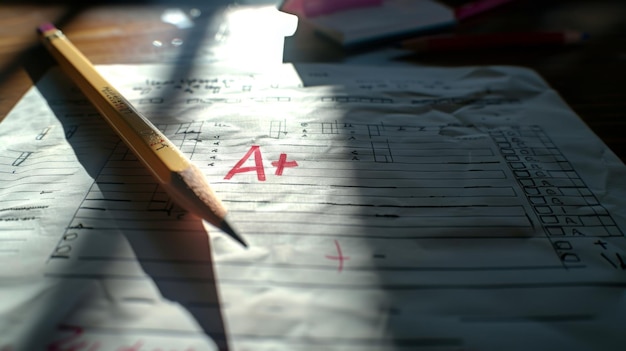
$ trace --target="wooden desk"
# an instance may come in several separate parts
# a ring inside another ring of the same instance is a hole
[[[169,2],[159,1],[156,6],[143,3],[124,4],[120,0],[108,5],[87,6],[82,4],[58,5],[23,4],[17,2],[0,5],[0,80],[0,120],[6,115],[23,94],[53,62],[38,44],[34,29],[44,21],[54,21],[95,64],[161,62],[174,60],[178,57],[211,60],[210,48],[220,41],[220,20],[214,3],[195,1]],[[396,59],[422,64],[444,65],[511,64],[529,67],[538,71],[563,97],[585,121],[622,159],[626,161],[626,138],[622,135],[626,127],[626,121],[623,117],[626,106],[626,90],[624,86],[626,70],[626,3],[621,0],[556,0],[545,2],[538,8],[536,2],[522,0],[466,22],[452,31],[460,33],[562,29],[576,29],[589,32],[592,39],[581,47],[515,50],[415,56]],[[290,62],[320,62],[347,61],[360,54],[350,54],[314,34],[311,29],[302,24],[293,37],[287,38],[283,58]],[[177,7],[194,20],[193,27],[164,22],[164,12]],[[194,56],[184,51],[192,45]],[[456,5],[464,2],[449,0],[447,4]],[[268,4],[268,0],[248,1]],[[372,63],[380,65],[379,59],[372,59]]]

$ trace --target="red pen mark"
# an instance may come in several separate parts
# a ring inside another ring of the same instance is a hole
[[[263,182],[266,179],[263,165],[262,156],[258,145],[253,145],[249,150],[237,163],[227,174],[224,179],[228,180],[232,178],[235,174],[245,172],[256,171],[258,180]],[[255,166],[249,167],[241,167],[250,157],[254,153]]]
[[[59,325],[57,330],[64,332],[65,335],[47,345],[47,351],[101,351],[102,345],[100,341],[90,340],[89,336],[85,334],[85,330],[83,327],[70,325]],[[143,340],[136,340],[133,344],[119,343],[115,351],[165,351],[165,348],[146,346]],[[0,345],[0,351],[13,351],[14,349],[8,345]],[[184,350],[178,347],[166,349],[170,351]],[[191,347],[186,347],[184,351],[195,351],[195,348]],[[108,345],[107,350],[112,350],[113,345]]]
[[[338,260],[339,263],[338,268],[338,272],[342,272],[344,264],[344,261],[348,260],[349,258],[348,256],[344,256],[342,252],[341,247],[337,240],[334,240],[337,252],[337,256],[328,255],[324,256],[329,259],[336,260]]]
[[[71,332],[71,334],[66,337],[53,342],[47,345],[47,351],[57,351],[76,350],[85,346],[84,342],[76,344],[77,339],[80,338],[84,331],[82,327],[77,326],[63,325],[59,325],[58,329]],[[75,343],[71,345],[71,343]]]
[[[297,167],[298,165],[296,161],[287,161],[287,155],[283,153],[281,153],[278,161],[275,161],[271,163],[276,169],[275,175],[279,176],[283,174],[283,171],[285,167]]]

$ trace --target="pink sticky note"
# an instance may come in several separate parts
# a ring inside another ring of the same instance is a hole
[[[474,16],[492,9],[496,7],[508,3],[514,0],[478,0],[465,5],[459,7],[456,11],[456,17],[458,21]]]
[[[299,15],[303,15],[309,18],[326,14],[357,8],[372,6],[377,6],[382,4],[383,0],[288,0],[283,3],[281,7],[282,11]]]

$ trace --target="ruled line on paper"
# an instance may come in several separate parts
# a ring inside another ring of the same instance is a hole
[[[369,337],[328,337],[313,341],[307,338],[293,337],[286,338],[282,335],[275,335],[244,333],[230,333],[229,337],[235,338],[243,341],[256,343],[261,342],[271,342],[274,340],[281,340],[293,347],[308,345],[314,346],[325,345],[343,345],[347,346],[351,345],[356,346],[380,345],[391,342],[397,345],[402,345],[406,347],[434,347],[457,346],[462,344],[462,340],[457,338],[419,337],[408,337],[390,338],[385,340]],[[165,328],[155,328],[137,327],[126,329],[111,326],[105,327],[87,326],[89,327],[80,327],[81,334],[103,335],[114,336],[124,332],[131,331],[145,337],[151,337],[160,336],[180,338],[192,338],[203,336],[202,332],[171,329]],[[189,307],[196,308],[206,309],[207,307],[190,304]],[[61,325],[65,328],[79,328],[71,325]],[[215,337],[225,337],[224,335],[212,334]],[[134,347],[142,347],[141,342]],[[180,341],[184,345],[184,339]]]
[[[562,265],[510,266],[443,266],[437,267],[431,266],[427,267],[421,266],[397,265],[390,265],[382,266],[378,265],[362,266],[357,266],[353,265],[348,270],[353,271],[397,271],[401,272],[416,271],[452,272],[453,271],[465,272],[484,271],[503,271],[546,270],[563,270]],[[122,257],[79,255],[76,260],[83,261],[110,262],[115,261],[124,261],[163,264],[175,264],[184,267],[191,267],[194,265],[203,265],[210,264],[210,261],[200,261],[192,259],[178,258],[173,259],[130,257]],[[305,263],[275,263],[255,262],[255,266],[258,266],[270,269],[283,269],[288,270],[307,269],[335,271],[335,268],[328,265]],[[244,267],[248,265],[248,262],[228,261],[230,262],[219,262],[219,266],[235,266]],[[581,265],[573,268],[580,269],[585,268],[585,266]]]
[[[626,283],[618,282],[600,282],[594,281],[519,283],[485,284],[478,283],[464,284],[396,284],[364,283],[353,285],[341,283],[292,282],[288,281],[272,281],[276,286],[303,289],[319,288],[326,289],[347,290],[376,289],[394,291],[446,290],[497,290],[520,289],[544,290],[559,288],[589,288],[594,287],[608,289],[622,289],[626,287]],[[143,281],[146,277],[118,274],[102,274],[60,273],[50,272],[45,274],[45,277],[91,279],[100,279],[104,278],[133,281]],[[253,287],[265,285],[267,281],[242,280],[224,278],[219,281],[231,286]],[[175,277],[156,277],[156,279],[166,281],[188,283],[210,283],[215,280],[202,278],[190,279]],[[586,266],[580,266],[573,269],[582,269]]]

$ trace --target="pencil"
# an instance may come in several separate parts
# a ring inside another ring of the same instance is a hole
[[[556,31],[554,32],[524,32],[502,33],[473,34],[455,35],[440,35],[410,39],[403,41],[400,45],[401,48],[411,50],[418,52],[442,52],[457,51],[479,49],[488,49],[512,47],[547,46],[554,46],[580,43],[588,38],[588,34],[575,31]]]
[[[176,203],[185,209],[219,228],[244,246],[248,245],[234,230],[226,220],[227,211],[212,189],[200,169],[196,166],[144,116],[139,112],[109,83],[99,74],[89,60],[50,22],[37,27],[43,43],[63,70],[86,96],[112,128],[163,187]]]

